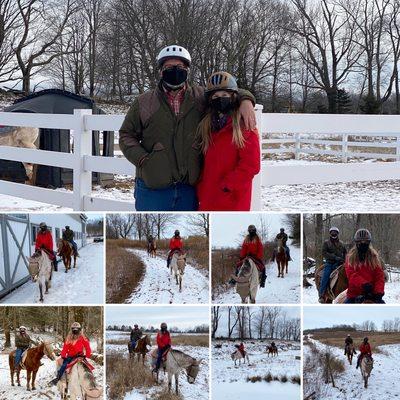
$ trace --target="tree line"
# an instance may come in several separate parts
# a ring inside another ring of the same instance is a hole
[[[40,334],[49,333],[53,335],[58,339],[64,340],[70,331],[70,327],[73,322],[79,322],[82,326],[85,335],[92,339],[96,339],[98,344],[98,350],[101,354],[103,350],[103,307],[64,306],[36,307],[26,307],[6,306],[0,308],[0,317],[1,325],[5,338],[4,347],[11,347],[11,335],[16,333],[17,329],[22,325],[26,327],[28,334],[35,333]]]
[[[304,258],[311,257],[316,259],[318,266],[322,261],[322,247],[324,240],[329,239],[329,229],[333,226],[339,228],[340,232],[339,238],[343,241],[347,249],[351,248],[354,243],[353,238],[356,231],[361,228],[366,228],[371,232],[372,238],[372,244],[378,251],[384,263],[395,266],[400,263],[399,247],[400,235],[400,216],[395,214],[304,214],[303,219],[303,234]]]
[[[111,0],[0,0],[0,82],[21,82],[25,94],[36,89],[31,82],[40,75],[47,84],[79,94],[121,101],[129,101],[138,94],[157,84],[159,76],[155,60],[160,49],[167,44],[176,43],[186,47],[191,52],[193,60],[190,76],[192,82],[204,85],[208,76],[216,70],[227,70],[237,77],[240,86],[253,92],[258,100],[270,112],[389,113],[398,114],[400,110],[400,89],[398,68],[400,53],[400,6],[398,0]]]
[[[237,338],[241,340],[248,339],[267,339],[290,340],[299,341],[301,336],[300,317],[289,317],[283,307],[269,307],[265,306],[259,307],[227,306],[212,306],[212,338],[225,338],[232,339]],[[218,332],[224,332],[223,334]]]
[[[168,327],[169,332],[174,333],[180,333],[185,334],[183,333],[196,334],[209,334],[209,328],[208,324],[202,324],[189,328],[181,328],[174,326]],[[118,331],[129,332],[134,328],[130,325],[113,325],[109,324],[106,329],[108,331]],[[159,331],[159,327],[155,327],[152,325],[146,326],[140,326],[140,328],[143,332],[152,333],[156,333]]]

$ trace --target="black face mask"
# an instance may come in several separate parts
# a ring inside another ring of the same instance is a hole
[[[44,227],[43,227],[39,229],[42,231],[40,232],[44,232],[48,229]]]
[[[176,89],[183,87],[183,86],[187,79],[188,75],[188,71],[185,69],[174,66],[175,67],[168,68],[162,71],[162,79],[165,84],[166,84],[167,88]]]
[[[231,98],[232,97],[216,97],[218,98],[211,99],[211,103],[210,104],[212,109],[219,112],[219,113],[226,114],[230,112],[233,108],[234,103],[233,102]]]
[[[79,333],[79,329],[72,329],[72,333],[74,334],[78,334]]]
[[[358,256],[360,260],[361,261],[365,261],[367,252],[369,248],[369,243],[359,243],[356,245],[358,252]]]
[[[335,234],[330,234],[331,239],[334,240],[338,239],[338,234],[334,233]]]
[[[255,237],[256,235],[256,231],[254,230],[250,230],[249,233],[250,238],[251,237]]]
[[[167,331],[167,328],[161,328],[161,332],[163,332],[163,333]]]

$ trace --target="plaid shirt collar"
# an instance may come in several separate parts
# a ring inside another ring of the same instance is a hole
[[[178,115],[180,111],[180,108],[183,102],[186,90],[186,84],[184,87],[174,94],[172,94],[172,91],[168,91],[164,86],[163,89],[165,94],[168,102],[171,108],[175,115]]]

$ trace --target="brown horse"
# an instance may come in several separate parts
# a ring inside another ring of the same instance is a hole
[[[69,242],[65,240],[61,239],[59,239],[57,243],[58,253],[62,258],[65,268],[65,270],[66,274],[70,268],[71,270],[72,258],[73,257],[74,259],[74,263],[73,268],[77,267],[76,266],[76,260],[77,256]]]
[[[355,353],[355,349],[353,344],[347,344],[345,347],[345,353],[349,362],[350,365],[352,365],[352,363],[353,357]]]
[[[24,363],[24,366],[27,371],[27,390],[36,390],[35,381],[38,370],[41,364],[41,358],[45,355],[54,361],[56,357],[55,356],[54,351],[51,344],[46,342],[42,342],[39,346],[28,349]],[[14,386],[14,373],[16,373],[16,377],[18,386],[21,386],[20,381],[20,376],[21,366],[15,367],[15,350],[9,354],[9,363],[11,378],[11,385]]]
[[[147,252],[149,256],[155,258],[156,256],[156,252],[157,248],[156,245],[156,241],[154,240],[152,241],[148,241],[147,248]]]
[[[338,274],[337,280],[332,290],[329,286],[324,295],[325,303],[332,303],[334,299],[348,287],[348,280],[345,272],[344,265],[342,265],[337,268]],[[322,277],[322,274],[324,266],[322,265],[316,269],[315,274],[315,281],[317,290],[319,291],[319,289]]]
[[[285,268],[286,270],[286,275],[288,272],[288,258],[285,247],[283,246],[283,242],[280,238],[277,241],[277,248],[275,254],[276,261],[278,268],[278,277],[284,278]]]
[[[128,344],[128,347],[130,359],[134,360],[135,358],[135,354],[137,354],[137,360],[139,363],[140,359],[140,356],[142,356],[142,361],[143,365],[144,365],[146,353],[148,352],[147,347],[151,345],[151,343],[149,335],[145,335],[137,341],[135,348],[132,348],[130,341]]]
[[[268,356],[269,357],[271,353],[272,357],[277,356],[278,356],[278,348],[275,346],[267,346],[266,349]]]

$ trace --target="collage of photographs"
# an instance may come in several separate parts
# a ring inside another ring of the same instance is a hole
[[[400,339],[400,0],[63,0],[0,0],[0,400],[400,400]]]

